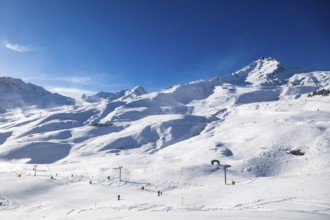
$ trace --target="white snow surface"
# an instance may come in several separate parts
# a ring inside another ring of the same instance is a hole
[[[262,58],[228,76],[177,85],[159,92],[148,93],[141,87],[116,93],[103,93],[74,102],[61,102],[67,97],[60,97],[56,105],[41,106],[30,100],[53,96],[46,90],[19,80],[0,78],[0,94],[25,94],[20,105],[9,99],[0,99],[0,183],[0,219],[221,219],[330,219],[330,213],[330,156],[330,96],[306,96],[312,91],[330,87],[330,71],[306,71],[287,67],[272,58]],[[220,160],[220,166],[211,164],[211,160]],[[226,183],[224,177],[225,166],[227,171]],[[304,155],[294,155],[297,151]],[[121,169],[121,181],[118,175]]]

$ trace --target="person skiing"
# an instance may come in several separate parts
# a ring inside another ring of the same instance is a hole
[[[118,198],[118,202],[120,199],[120,195],[118,193],[118,197],[117,195]]]
[[[160,196],[160,191],[158,189],[158,196]]]

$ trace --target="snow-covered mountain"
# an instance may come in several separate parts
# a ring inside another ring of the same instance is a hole
[[[13,186],[1,186],[0,202],[4,204],[4,218],[11,215],[10,209],[18,211],[15,218],[26,217],[25,213],[32,213],[28,218],[45,215],[58,219],[63,216],[82,219],[86,219],[94,214],[100,218],[104,214],[118,214],[115,209],[130,216],[132,210],[147,210],[153,213],[182,212],[183,220],[191,216],[185,211],[206,211],[200,219],[218,219],[220,213],[234,211],[249,219],[262,218],[284,218],[281,213],[285,213],[289,219],[327,219],[330,215],[330,191],[326,186],[330,178],[330,96],[316,95],[330,86],[330,71],[318,71],[289,67],[272,58],[261,58],[233,73],[208,80],[202,80],[170,87],[159,92],[148,93],[141,87],[114,93],[101,92],[93,96],[85,97],[72,105],[53,108],[27,108],[22,111],[12,110],[0,114],[0,179],[14,182]],[[19,94],[24,93],[45,99],[54,95],[39,87],[18,81],[14,85],[0,84],[1,93]],[[120,192],[126,198],[122,201],[111,201],[103,192],[116,198]],[[25,195],[39,187],[43,189],[28,201]],[[153,197],[159,189],[166,193],[161,199]],[[261,217],[250,213],[250,211],[269,212]],[[122,166],[123,181],[118,180],[118,168]],[[22,96],[23,102],[35,105],[29,97]],[[228,167],[226,186],[223,179],[224,167]],[[20,176],[25,185],[21,186],[13,172]],[[36,178],[32,177],[36,163],[39,171]],[[7,106],[11,106],[11,100],[0,100]],[[210,164],[212,160],[219,160],[220,166]],[[55,195],[71,192],[62,199]],[[91,193],[93,209],[89,207]],[[155,214],[150,219],[158,218],[160,214]],[[41,200],[45,202],[37,208]]]
[[[119,99],[123,99],[132,98],[130,99],[136,98],[136,97],[147,93],[143,87],[139,86],[136,87],[130,90],[128,89],[113,93],[107,92],[100,92],[94,95],[90,96],[83,95],[82,97],[85,101],[90,102],[99,102],[103,100],[112,101]]]
[[[31,106],[36,106],[40,108],[46,108],[53,107],[57,106],[70,105],[74,104],[74,100],[70,98],[57,94],[52,93],[39,86],[30,83],[26,83],[20,79],[17,79],[9,77],[0,77],[0,107],[3,111],[8,108],[11,109],[24,107]]]
[[[239,78],[246,83],[249,83],[255,86],[275,86],[280,85],[286,83],[288,78],[293,75],[293,71],[291,69],[287,68],[282,64],[278,61],[272,58],[262,58],[255,61],[240,70],[233,73],[232,76]]]

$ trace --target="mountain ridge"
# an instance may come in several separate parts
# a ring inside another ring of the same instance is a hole
[[[40,108],[45,108],[66,105],[73,105],[74,101],[73,99],[56,93],[52,93],[40,86],[31,83],[27,83],[20,79],[9,77],[0,77],[0,108],[3,112],[6,109],[20,108],[30,106],[36,106]]]
[[[209,80],[200,80],[171,86],[158,92],[158,96],[163,96],[162,100],[167,99],[166,96],[172,96],[171,99],[174,99],[184,104],[186,104],[196,99],[203,99],[212,94],[215,87],[225,84],[230,84],[236,86],[270,87],[274,86],[277,87],[288,84],[292,87],[303,86],[316,87],[305,92],[311,92],[312,89],[316,90],[328,85],[330,81],[329,71],[323,71],[308,70],[304,68],[294,68],[288,67],[275,59],[270,57],[265,58],[263,57],[252,62],[239,70],[229,74],[215,77]],[[9,77],[0,77],[0,93],[2,97],[0,100],[3,109],[8,108],[21,107],[25,105],[34,105],[46,107],[51,104],[56,105],[73,105],[73,99],[54,93],[48,91],[42,87],[30,83],[26,83],[20,79],[16,79]],[[146,90],[141,86],[136,86],[135,88],[122,90],[118,92],[98,92],[97,94],[89,96],[83,95],[82,99],[87,102],[93,103],[107,100],[108,102],[124,100],[132,100],[140,96],[148,94]],[[48,96],[42,101],[36,101],[32,98],[28,98],[26,94],[30,94],[36,98],[43,96]],[[10,105],[8,100],[15,100],[16,98],[17,102],[11,101]],[[27,103],[23,101],[25,99],[29,99]],[[47,102],[47,98],[49,104],[42,104]]]
[[[255,61],[232,74],[207,80],[201,80],[173,86],[158,92],[147,93],[141,86],[115,93],[102,92],[90,97],[85,96],[83,101],[77,102],[69,106],[60,104],[67,99],[61,96],[56,109],[44,107],[43,111],[27,109],[21,112],[17,120],[28,120],[22,124],[22,130],[15,127],[15,123],[22,123],[5,115],[14,115],[16,111],[9,111],[4,115],[3,126],[0,130],[0,142],[2,146],[11,146],[22,147],[20,143],[24,143],[32,138],[36,142],[44,143],[48,141],[60,144],[59,148],[65,149],[65,154],[54,152],[59,158],[49,160],[56,163],[80,152],[109,153],[120,153],[128,150],[148,153],[162,151],[167,148],[192,140],[196,137],[212,134],[212,130],[216,130],[232,116],[241,117],[237,112],[242,112],[246,108],[250,108],[252,112],[262,107],[273,106],[271,110],[275,115],[280,104],[286,106],[290,103],[299,103],[307,109],[313,109],[309,102],[319,97],[307,97],[307,94],[319,89],[328,87],[330,83],[330,71],[320,71],[295,73],[289,68],[272,58],[264,58]],[[19,80],[15,85],[27,86],[26,91],[38,91],[32,95],[39,95],[41,101],[54,95],[40,87],[31,90],[31,85]],[[20,150],[15,154],[7,152],[6,147],[0,151],[0,158],[15,159],[25,158]],[[40,147],[44,144],[30,146],[29,144],[22,148],[33,149]],[[231,145],[227,143],[226,148],[234,153],[240,151],[231,149]],[[296,107],[286,107],[297,112]],[[92,143],[93,147],[85,147]],[[31,120],[29,115],[34,115]],[[229,131],[235,129],[229,127]],[[46,112],[44,116],[41,112]],[[37,134],[41,134],[39,139]],[[324,105],[320,102],[320,106]]]

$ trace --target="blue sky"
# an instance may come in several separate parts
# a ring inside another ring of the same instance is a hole
[[[330,69],[330,1],[312,0],[275,0],[154,0],[0,0],[0,76],[13,76],[43,86],[51,90],[73,95],[103,91],[112,92],[141,85],[149,91],[157,91],[171,85],[228,74],[263,56],[271,56],[290,66],[300,66],[318,69]]]

